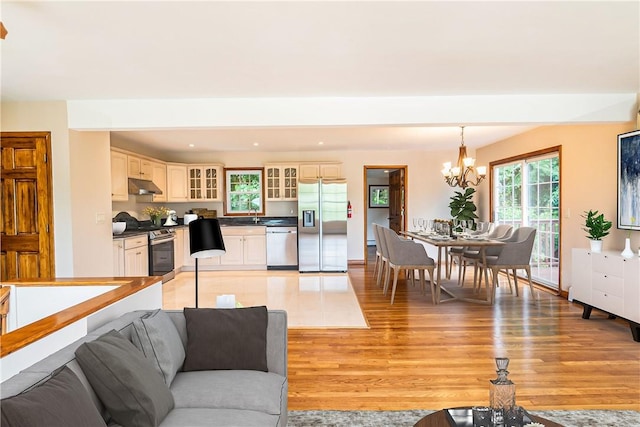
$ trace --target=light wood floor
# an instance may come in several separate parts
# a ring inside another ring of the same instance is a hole
[[[432,409],[488,403],[489,380],[496,377],[493,357],[502,356],[511,358],[510,376],[517,386],[517,402],[528,409],[640,409],[640,343],[633,342],[627,322],[609,319],[595,309],[591,320],[581,320],[582,307],[542,291],[537,301],[531,300],[528,288],[517,298],[506,293],[506,286],[500,286],[497,304],[493,307],[455,301],[434,306],[417,288],[406,287],[404,280],[400,283],[393,307],[371,278],[372,266],[350,266],[349,275],[371,329],[293,329],[289,331],[289,410],[325,409],[348,410],[369,409],[373,410]]]

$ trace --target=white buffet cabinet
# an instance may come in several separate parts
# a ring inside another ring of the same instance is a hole
[[[594,253],[586,249],[573,248],[572,253],[572,285],[570,291],[570,297],[573,301],[582,303],[584,307],[583,318],[588,319],[593,308],[599,309],[613,316],[624,318],[629,321],[634,340],[640,342],[640,258],[636,256],[628,259],[623,258],[619,252],[609,251]]]
[[[266,270],[266,226],[223,226],[221,229],[226,251],[225,256],[199,259],[198,266],[199,271],[214,270]],[[195,259],[190,256],[190,240],[187,228],[184,234],[184,253],[182,270],[194,271],[195,267]]]

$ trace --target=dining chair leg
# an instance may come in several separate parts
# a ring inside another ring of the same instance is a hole
[[[496,297],[496,291],[498,284],[498,271],[492,268],[492,272],[493,276],[492,284],[490,292],[490,304],[493,305],[495,301]],[[489,289],[487,286],[487,290],[489,293]],[[485,273],[487,269],[489,268],[485,268]],[[484,278],[487,280],[488,276]]]
[[[466,264],[463,258],[461,256],[459,257],[458,258],[458,286],[463,287],[464,285],[464,273],[466,269]]]
[[[399,268],[394,268],[394,274],[392,290],[391,299],[391,304],[395,303],[394,302],[395,295],[397,284],[399,272]]]
[[[380,267],[380,263],[381,259],[379,254],[376,254],[376,256],[374,266],[373,275],[377,280],[378,272],[378,271]]]
[[[421,292],[423,296],[425,293],[425,271],[424,269],[420,269],[419,271],[418,269],[420,288],[421,286]]]
[[[517,269],[515,268],[513,268],[513,274],[514,280],[515,292],[516,296],[519,296],[518,284],[517,273]]]
[[[391,271],[390,263],[388,260],[386,264],[386,269],[384,270],[383,279],[383,293],[385,296],[387,295],[390,277],[390,269]]]
[[[382,273],[385,267],[385,262],[382,258],[380,267],[377,272],[376,277],[376,283],[378,287],[381,287],[382,283]]]
[[[430,285],[432,298],[432,302],[435,306],[438,303],[436,299],[436,286],[438,286],[435,281],[435,269],[432,267],[427,269],[427,270],[429,274]]]
[[[536,298],[536,294],[534,293],[534,289],[532,284],[531,271],[530,266],[526,265],[524,268],[527,275],[528,280],[532,298]]]

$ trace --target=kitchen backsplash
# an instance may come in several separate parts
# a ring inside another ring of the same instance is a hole
[[[152,196],[130,196],[128,201],[112,202],[112,219],[118,212],[127,212],[139,220],[149,220],[147,216],[142,214],[143,209],[148,206],[154,206],[158,207],[163,206],[170,210],[174,210],[181,219],[187,211],[194,208],[204,208],[216,210],[219,217],[223,216],[224,211],[222,202],[198,202],[174,203],[152,202],[146,199]],[[266,211],[265,216],[297,216],[297,202],[293,201],[276,201],[274,202],[266,202]]]

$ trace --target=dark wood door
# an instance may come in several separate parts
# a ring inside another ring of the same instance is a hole
[[[404,183],[405,181],[405,169],[397,169],[389,173],[389,227],[397,233],[404,230],[404,211],[405,189]]]
[[[0,214],[1,265],[0,280],[5,281],[13,279],[44,278],[55,277],[52,180],[50,132],[1,132],[0,137],[1,176],[0,195],[2,207]]]

